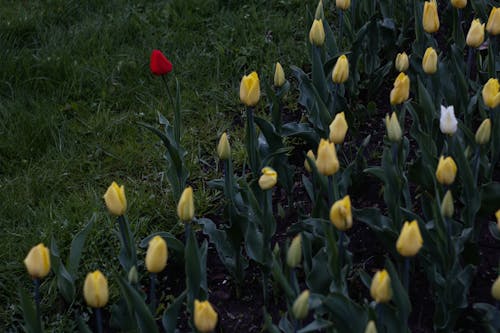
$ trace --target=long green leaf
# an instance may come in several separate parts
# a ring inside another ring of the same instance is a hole
[[[75,278],[76,278],[78,268],[87,235],[88,235],[93,225],[97,218],[97,214],[94,213],[90,220],[84,228],[74,238],[71,243],[70,252],[67,263],[68,272]]]

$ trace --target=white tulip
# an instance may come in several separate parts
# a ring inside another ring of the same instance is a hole
[[[456,132],[458,123],[454,112],[454,107],[452,106],[444,107],[446,106],[441,106],[440,125],[440,129],[443,134],[453,135]]]

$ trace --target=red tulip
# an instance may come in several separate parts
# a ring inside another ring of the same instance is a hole
[[[153,51],[150,58],[150,68],[151,72],[155,75],[163,75],[167,74],[172,71],[173,66],[172,65],[172,64],[165,56],[160,50],[153,50]]]

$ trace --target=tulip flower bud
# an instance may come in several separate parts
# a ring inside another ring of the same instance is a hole
[[[226,160],[230,158],[231,156],[231,149],[228,138],[226,133],[225,132],[221,135],[217,148],[217,153],[220,159],[222,160]]]
[[[350,7],[351,1],[349,0],[336,0],[336,7],[342,10],[346,10]]]
[[[436,175],[437,181],[441,184],[446,185],[450,185],[454,182],[456,175],[457,171],[457,167],[452,157],[445,157],[441,156],[436,170]]]
[[[467,0],[451,0],[451,2],[452,6],[458,9],[462,9],[466,7],[467,3]]]
[[[129,283],[134,284],[138,283],[139,280],[138,273],[136,266],[132,266],[132,267],[129,271],[128,275],[128,279]]]
[[[388,272],[384,269],[377,272],[373,277],[370,289],[370,293],[373,299],[378,303],[384,303],[388,302],[392,299],[392,295],[391,280]]]
[[[438,56],[434,48],[430,47],[426,49],[422,62],[422,66],[425,73],[430,75],[436,73],[438,65]]]
[[[41,279],[48,275],[50,271],[51,265],[49,248],[45,247],[43,243],[41,243],[36,246],[31,248],[28,254],[24,260],[24,263],[26,267],[28,272],[33,279]]]
[[[309,311],[309,300],[310,294],[309,290],[304,290],[297,298],[294,302],[292,308],[292,312],[295,318],[299,320],[305,319],[306,318]]]
[[[444,107],[446,106],[441,105],[440,124],[440,129],[443,134],[453,135],[457,130],[457,126],[458,122],[455,116],[454,111],[454,107],[452,106]]]
[[[258,182],[259,183],[259,187],[263,190],[267,190],[272,188],[276,185],[278,176],[276,171],[270,167],[265,167],[261,170],[262,174]]]
[[[440,25],[437,8],[437,4],[435,0],[430,0],[432,1],[426,1],[424,4],[423,16],[422,21],[423,27],[426,32],[431,33],[437,32],[439,29]]]
[[[319,0],[317,7],[316,6],[315,17],[313,18],[318,19],[324,19],[324,13],[323,4],[322,0]]]
[[[500,84],[498,80],[499,79],[490,78],[484,86],[482,90],[482,94],[483,100],[486,106],[493,109],[500,105]],[[499,11],[500,13],[500,8]]]
[[[314,154],[312,150],[309,150],[306,155],[315,163],[316,160]],[[308,162],[307,157],[304,162],[304,166],[307,171],[310,172],[312,171],[311,167]]]
[[[168,250],[166,242],[161,236],[154,236],[149,242],[148,248],[146,256],[145,263],[147,270],[151,273],[158,273],[163,271],[166,266],[168,258]]]
[[[423,244],[423,240],[419,228],[418,223],[415,219],[411,222],[405,222],[396,243],[396,248],[400,255],[406,257],[410,257],[414,256],[418,253],[421,248]]]
[[[490,35],[499,35],[500,33],[500,7],[493,7],[490,13],[486,27],[486,29]]]
[[[194,215],[194,205],[193,192],[192,188],[189,186],[184,189],[184,190],[179,200],[179,202],[177,208],[177,213],[180,220],[184,222],[189,222],[193,219]]]
[[[364,333],[377,333],[377,331],[375,323],[373,320],[370,320],[367,325]]]
[[[218,314],[214,310],[212,306],[208,301],[204,301],[200,302],[199,300],[194,300],[194,322],[196,329],[202,333],[206,333],[211,332],[215,329],[218,319]]]
[[[445,195],[442,201],[441,206],[441,212],[442,216],[446,218],[450,218],[453,216],[454,212],[454,207],[453,198],[452,194],[450,190],[448,190]]]
[[[316,166],[319,173],[323,175],[328,176],[335,174],[339,169],[339,163],[336,152],[334,144],[335,143],[331,143],[327,140],[321,139],[319,144],[317,153]]]
[[[395,62],[395,68],[400,72],[405,72],[409,67],[409,60],[408,55],[404,52],[397,54]]]
[[[330,214],[329,215],[331,223],[335,225],[338,230],[345,231],[351,228],[353,223],[351,208],[351,203],[349,195],[346,195],[344,198],[337,201],[333,204],[330,210]]]
[[[346,121],[344,112],[340,112],[342,113],[337,113],[334,119],[330,125],[329,128],[330,131],[329,136],[329,140],[335,144],[340,144],[344,142],[345,136],[348,129],[348,125]]]
[[[299,233],[298,235],[294,237],[288,250],[287,255],[287,264],[290,268],[294,268],[298,266],[300,263],[302,259],[302,250],[301,246],[302,242],[301,236]]]
[[[332,72],[332,79],[334,83],[340,84],[346,82],[349,76],[349,63],[347,58],[344,54],[337,59],[336,63]]]
[[[485,23],[481,24],[480,19],[476,19],[472,21],[472,22],[466,38],[466,43],[469,47],[476,48],[480,46],[484,41],[484,35]]]
[[[165,56],[160,50],[153,50],[150,59],[150,68],[151,72],[155,75],[163,75],[167,74],[172,71],[173,66],[172,65],[172,64]]]
[[[475,142],[480,145],[482,145],[488,143],[490,139],[491,135],[491,120],[488,118],[483,121],[476,132],[475,137]]]
[[[494,282],[491,289],[491,293],[493,297],[494,298],[498,301],[500,301],[500,276],[498,276],[496,280]]]
[[[278,243],[275,243],[275,245],[273,249],[273,255],[276,257],[278,257],[280,253],[280,248]]]
[[[248,107],[252,107],[256,105],[259,101],[260,97],[260,83],[259,78],[257,72],[254,71],[248,75],[243,76],[240,85],[240,101]]]
[[[112,182],[112,183],[108,188],[106,192],[103,197],[108,210],[112,215],[119,216],[124,215],[127,208],[127,202],[125,194],[124,186],[119,186],[116,182]]]
[[[396,79],[393,85],[393,89],[391,90],[390,97],[390,102],[392,105],[401,104],[405,102],[409,98],[410,82],[409,77],[404,73],[400,73]]]
[[[498,209],[495,214],[497,221],[497,228],[500,232],[500,209]]]
[[[84,282],[83,292],[85,300],[88,306],[95,308],[102,308],[107,304],[109,296],[108,287],[108,283],[106,277],[98,270],[91,273],[88,273]]]
[[[399,121],[395,112],[393,112],[391,116],[387,115],[386,116],[385,120],[387,132],[389,140],[393,142],[397,142],[401,141],[402,135],[402,130],[400,126]]]
[[[322,20],[320,19],[315,19],[313,23],[309,33],[309,37],[310,43],[317,46],[321,46],[324,44],[325,38],[325,33]]]
[[[278,62],[277,62],[275,67],[274,82],[274,86],[276,87],[280,87],[284,85],[285,83],[285,76],[284,71],[280,63]]]

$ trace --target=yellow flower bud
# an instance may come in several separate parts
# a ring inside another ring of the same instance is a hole
[[[484,33],[485,23],[481,24],[480,20],[476,19],[472,21],[472,22],[466,38],[466,42],[469,47],[477,48],[478,47],[484,42]]]
[[[36,246],[31,248],[28,254],[24,260],[25,265],[29,274],[30,274],[33,279],[39,279],[43,278],[49,274],[51,266],[49,248],[45,247],[43,243],[41,243]]]
[[[350,7],[351,1],[349,0],[336,0],[336,7],[342,10],[346,10]]]
[[[325,33],[322,21],[321,19],[315,19],[312,25],[309,33],[309,37],[310,43],[317,46],[321,46],[324,44],[325,38]]]
[[[493,7],[490,13],[486,27],[486,29],[490,35],[496,35],[500,34],[500,7]]]
[[[267,190],[272,188],[276,185],[278,176],[276,171],[273,168],[269,167],[265,167],[261,170],[262,174],[258,182],[259,183],[259,187],[263,190]]]
[[[367,325],[364,333],[377,333],[376,325],[374,321],[372,320],[370,320]]]
[[[84,284],[83,291],[84,297],[86,302],[88,306],[95,308],[102,308],[107,304],[109,297],[108,287],[108,283],[106,277],[98,270],[87,274]]]
[[[431,33],[437,32],[439,29],[440,25],[437,8],[437,4],[435,0],[430,0],[432,1],[426,1],[424,4],[423,16],[422,21],[423,27],[426,32]]]
[[[491,135],[491,120],[487,117],[480,125],[475,135],[475,142],[480,145],[482,145],[488,143],[490,139]]]
[[[499,79],[490,78],[484,86],[482,90],[482,95],[485,105],[492,109],[496,107],[500,104],[500,84],[498,80]]]
[[[494,282],[491,289],[491,293],[493,297],[494,298],[498,301],[500,301],[500,276],[498,276],[496,280]]]
[[[450,190],[448,190],[445,195],[442,201],[441,206],[441,212],[442,216],[446,218],[450,218],[453,216],[454,212],[454,207],[453,198],[452,194]]]
[[[192,220],[194,216],[194,205],[193,192],[192,188],[189,186],[184,189],[184,190],[180,198],[177,208],[177,214],[181,221],[188,222]]]
[[[436,171],[436,178],[439,183],[445,185],[451,185],[454,181],[456,176],[457,170],[457,166],[451,156],[445,158],[441,155]]]
[[[500,232],[500,209],[498,209],[495,214],[497,221],[497,228]]]
[[[284,85],[285,83],[285,76],[284,71],[280,63],[278,62],[277,62],[275,67],[274,82],[274,86],[276,87],[280,87]]]
[[[230,158],[231,156],[231,149],[228,138],[226,133],[225,132],[221,135],[217,148],[217,153],[220,159],[222,160],[226,160]]]
[[[125,194],[124,186],[119,186],[116,182],[112,182],[112,183],[108,188],[106,192],[103,197],[108,210],[112,215],[119,216],[124,215],[127,208],[127,202]]]
[[[419,228],[418,223],[415,219],[411,222],[405,222],[396,243],[396,247],[399,254],[405,257],[410,257],[414,256],[418,253],[421,248],[423,244],[423,240]]]
[[[134,265],[129,271],[128,275],[128,279],[129,283],[133,284],[138,283],[139,279],[139,278],[136,266]]]
[[[324,15],[323,4],[322,0],[319,0],[318,4],[316,8],[315,15],[315,19],[324,19]]]
[[[390,97],[390,102],[392,105],[401,104],[405,102],[409,98],[410,82],[409,77],[404,73],[400,73],[396,79],[393,85],[393,89],[391,90]]]
[[[451,0],[451,2],[452,6],[456,8],[461,9],[465,8],[467,4],[467,0]]]
[[[168,249],[166,241],[160,236],[154,236],[149,242],[148,248],[145,261],[146,267],[149,272],[154,273],[158,273],[164,270],[167,264],[168,256]]]
[[[349,195],[346,195],[344,198],[337,201],[333,204],[330,210],[330,214],[329,215],[331,223],[335,225],[338,230],[345,231],[351,228],[353,223],[351,208],[351,203]]]
[[[215,328],[217,324],[218,318],[218,314],[214,310],[212,306],[208,301],[204,301],[200,302],[199,300],[194,300],[194,322],[196,329],[202,333],[212,332]]]
[[[392,299],[392,295],[391,280],[388,272],[384,269],[377,272],[373,277],[370,289],[370,293],[373,299],[378,303],[384,303],[388,302]]]
[[[287,253],[287,265],[292,268],[293,268],[297,267],[300,263],[302,259],[302,250],[301,245],[302,241],[301,236],[299,233],[298,235],[294,237],[291,243]]]
[[[315,158],[314,152],[311,150],[309,150],[306,155],[315,163],[316,159]],[[311,167],[308,162],[307,157],[304,162],[304,166],[307,171],[310,172],[312,171]]]
[[[427,48],[422,61],[422,65],[423,69],[426,74],[433,74],[437,71],[438,65],[438,56],[434,48],[430,47],[428,48]]]
[[[292,312],[295,318],[299,320],[305,319],[306,318],[309,311],[309,300],[310,294],[309,290],[304,290],[296,299],[293,304],[292,308]]]
[[[336,63],[332,72],[332,79],[334,83],[340,84],[346,82],[349,76],[349,63],[347,58],[344,54],[337,59]]]
[[[317,153],[316,166],[319,173],[323,175],[328,176],[335,174],[339,169],[339,163],[336,152],[334,144],[335,143],[331,143],[327,140],[321,139],[319,144]]]
[[[395,62],[395,68],[400,72],[405,72],[409,67],[409,60],[408,55],[404,52],[397,54]]]
[[[330,141],[334,143],[335,144],[339,144],[343,143],[348,129],[348,125],[346,121],[344,112],[340,112],[342,113],[337,113],[334,119],[330,125],[329,128],[330,131],[329,136]]]
[[[402,135],[402,130],[400,126],[398,118],[395,112],[393,112],[391,116],[387,115],[386,116],[385,120],[387,132],[389,140],[393,142],[397,142],[401,141]]]
[[[260,83],[259,78],[257,72],[253,71],[251,74],[243,76],[240,85],[240,99],[242,103],[249,107],[253,107],[259,102],[260,96]]]

